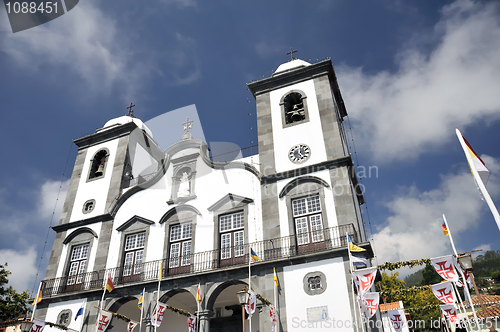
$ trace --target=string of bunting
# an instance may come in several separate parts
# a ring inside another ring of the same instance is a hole
[[[271,305],[272,303],[262,296],[263,295],[257,294],[256,296],[258,300],[260,300],[262,304],[266,305],[267,306]]]
[[[423,259],[413,260],[408,261],[396,262],[395,263],[387,262],[381,265],[376,266],[380,270],[387,270],[392,271],[403,267],[407,267],[412,268],[419,265],[430,264],[430,259],[426,258]]]
[[[187,317],[190,317],[191,315],[192,314],[183,309],[180,309],[167,304],[166,307],[168,309],[179,314],[183,315]]]
[[[51,326],[49,327],[54,327],[59,329],[67,331],[68,329],[68,327],[63,325],[49,322],[45,322],[45,324]]]
[[[416,313],[417,312],[424,311],[426,310],[439,308],[439,305],[441,304],[431,304],[423,306],[412,308],[404,308],[404,310],[412,315]]]

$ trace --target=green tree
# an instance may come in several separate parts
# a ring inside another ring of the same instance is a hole
[[[426,263],[426,265],[422,273],[423,278],[421,282],[421,285],[430,285],[439,283],[443,281],[443,278],[437,273],[435,269],[430,263]]]
[[[7,264],[3,265],[0,265],[0,321],[5,321],[12,320],[16,319],[25,314],[28,310],[29,302],[29,294],[27,290],[22,293],[17,293],[10,285],[7,289],[6,286],[8,283],[8,276],[12,273],[4,268]]]

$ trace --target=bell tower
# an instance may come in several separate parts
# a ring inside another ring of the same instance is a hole
[[[248,84],[250,90],[256,99],[260,169],[262,175],[262,193],[263,215],[267,228],[266,233],[270,238],[293,234],[293,228],[299,226],[284,221],[293,217],[285,215],[292,207],[288,206],[278,209],[272,207],[283,206],[290,187],[297,187],[299,183],[310,182],[322,183],[325,205],[332,206],[327,227],[352,224],[364,240],[364,232],[359,211],[359,204],[363,204],[363,197],[359,189],[343,126],[343,119],[347,114],[331,61],[327,60],[312,64],[299,59],[293,59],[289,62],[282,64],[271,77]],[[332,197],[334,204],[327,198]]]

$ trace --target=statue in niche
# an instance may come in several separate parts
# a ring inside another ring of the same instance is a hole
[[[185,172],[184,171],[180,180],[179,189],[177,197],[189,197],[190,195],[190,185],[188,177],[188,174]]]

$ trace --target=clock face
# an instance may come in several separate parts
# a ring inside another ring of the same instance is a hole
[[[304,144],[297,144],[291,148],[288,155],[290,160],[294,163],[299,164],[304,162],[310,157],[311,151],[310,147]]]

